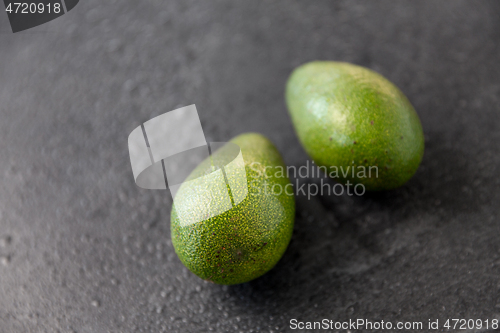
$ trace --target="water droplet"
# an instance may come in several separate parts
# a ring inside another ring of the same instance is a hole
[[[8,256],[4,256],[0,257],[0,262],[2,265],[7,266],[10,262],[10,257]]]
[[[135,83],[132,79],[128,79],[124,84],[123,87],[124,91],[128,92],[129,93],[131,92],[137,87]]]
[[[9,236],[5,236],[1,238],[0,239],[0,247],[7,247],[12,242],[12,238]]]

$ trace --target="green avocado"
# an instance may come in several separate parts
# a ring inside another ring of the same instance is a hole
[[[234,156],[228,144],[216,151],[196,168],[181,186],[175,196],[171,216],[171,236],[175,251],[185,266],[192,272],[201,278],[215,283],[229,285],[247,282],[261,276],[275,266],[284,253],[291,239],[295,216],[295,201],[290,181],[287,177],[276,177],[275,172],[265,172],[266,168],[285,168],[284,162],[274,145],[264,136],[254,133],[247,133],[236,137],[228,143],[237,145],[241,152],[242,160],[234,159],[233,163],[227,164]],[[222,173],[213,172],[217,161],[226,161]],[[222,199],[228,193],[232,201]],[[224,180],[223,184],[217,181],[217,177]],[[283,190],[289,185],[288,191]]]
[[[374,191],[392,189],[402,186],[414,175],[422,159],[424,150],[424,135],[418,115],[406,97],[395,85],[379,74],[369,69],[348,63],[328,61],[314,61],[296,68],[289,78],[286,88],[286,103],[296,131],[303,147],[318,166],[331,177],[344,184],[363,184],[365,189]]]

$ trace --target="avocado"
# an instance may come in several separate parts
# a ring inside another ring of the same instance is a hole
[[[424,137],[420,119],[405,95],[393,84],[381,75],[367,68],[343,62],[325,61],[315,61],[302,65],[295,69],[289,78],[286,87],[286,102],[296,132],[303,147],[316,164],[331,177],[344,184],[362,184],[366,190],[372,191],[393,189],[402,186],[414,175],[422,159],[424,150]]]
[[[196,167],[180,187],[175,196],[171,216],[171,236],[175,251],[182,262],[189,270],[201,278],[219,284],[229,285],[247,282],[261,276],[275,266],[284,253],[291,239],[295,216],[295,199],[292,192],[282,190],[291,183],[287,177],[276,177],[275,173],[265,172],[267,168],[286,167],[277,149],[266,137],[255,133],[247,133],[236,137],[216,151]],[[224,172],[225,185],[222,190],[215,180],[217,164],[226,164],[220,170]],[[234,156],[231,145],[239,147],[242,158],[240,166],[235,162],[227,164]],[[226,190],[231,198],[230,204],[222,199]]]

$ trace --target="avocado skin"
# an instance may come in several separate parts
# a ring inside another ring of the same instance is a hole
[[[219,284],[229,285],[244,283],[259,277],[274,267],[284,253],[291,239],[295,216],[295,200],[293,195],[264,193],[264,180],[269,185],[268,191],[274,184],[284,188],[291,181],[285,177],[275,177],[274,172],[267,172],[267,177],[263,173],[265,167],[285,166],[280,154],[272,143],[262,135],[254,133],[248,133],[237,136],[230,141],[240,146],[245,165],[249,195],[238,205],[222,214],[200,222],[183,226],[174,208],[179,205],[192,205],[189,186],[182,185],[176,196],[171,214],[171,233],[173,246],[179,258],[189,270],[201,278]],[[206,159],[192,173],[188,178],[194,178],[205,173],[210,162]],[[208,205],[197,205],[194,210],[207,209]],[[214,154],[223,154],[225,148],[221,148]],[[228,179],[235,176],[226,171]]]
[[[299,139],[305,150],[317,165],[326,167],[330,173],[331,167],[344,168],[351,167],[347,176],[340,173],[335,179],[344,184],[348,181],[352,184],[363,184],[368,191],[387,190],[397,188],[406,183],[415,173],[422,159],[424,151],[424,136],[419,117],[405,95],[393,84],[381,75],[369,69],[348,63],[329,61],[314,61],[295,68],[286,85],[286,103]],[[356,173],[364,168],[367,177]],[[356,171],[352,178],[352,166]],[[371,178],[368,171],[371,166]]]

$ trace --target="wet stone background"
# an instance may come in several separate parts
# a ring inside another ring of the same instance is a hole
[[[390,321],[423,321],[452,318],[500,319],[499,164],[500,116],[500,6],[498,1],[194,1],[87,0],[65,15],[45,25],[12,35],[4,14],[0,15],[0,318],[0,332],[287,332],[290,320],[312,321],[327,318],[339,321],[361,318]],[[277,146],[288,165],[302,166],[308,158],[295,137],[284,103],[284,84],[293,67],[314,59],[343,60],[376,69],[399,86],[414,105],[422,121],[427,147],[420,170],[406,186],[397,190],[358,197],[336,196],[297,197],[297,217],[293,238],[283,258],[273,270],[257,280],[239,286],[219,286],[200,280],[185,268],[174,253],[170,239],[169,220],[171,201],[168,192],[141,190],[133,182],[127,148],[127,135],[140,123],[179,106],[196,103],[208,141],[225,141],[243,132],[256,131],[267,135]]]

